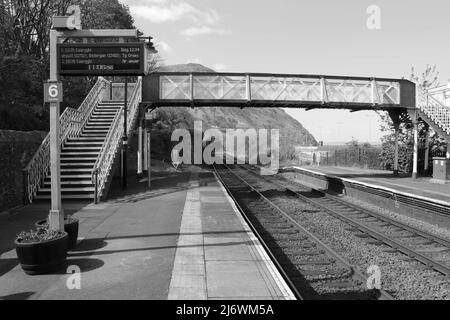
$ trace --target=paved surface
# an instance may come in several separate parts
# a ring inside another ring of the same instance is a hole
[[[329,167],[306,166],[299,168],[330,175],[336,176],[344,179],[351,180],[386,188],[387,189],[394,189],[397,191],[433,200],[437,200],[445,204],[450,205],[450,184],[442,184],[431,182],[431,178],[419,178],[415,180],[407,176],[395,176],[391,173],[386,171],[355,168]]]
[[[167,173],[154,176],[152,191],[147,190],[145,181],[138,182],[130,176],[128,190],[124,192],[116,185],[112,187],[109,200],[98,205],[74,202],[64,203],[65,213],[72,214],[80,220],[79,244],[75,250],[69,253],[67,266],[78,266],[81,271],[81,289],[68,290],[67,283],[73,283],[74,277],[62,270],[57,274],[29,276],[22,271],[15,253],[13,240],[19,231],[33,228],[35,221],[47,217],[49,204],[35,204],[14,210],[8,215],[0,216],[0,299],[219,299],[244,298],[271,299],[292,298],[290,291],[243,220],[238,214],[214,176],[194,169],[195,173]]]
[[[169,290],[169,299],[216,299],[220,300],[235,299],[294,299],[294,296],[268,257],[233,203],[219,183],[213,174],[204,173],[194,173],[191,187],[188,192],[182,220],[172,279]]]

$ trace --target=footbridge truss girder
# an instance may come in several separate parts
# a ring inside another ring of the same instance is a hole
[[[155,72],[145,77],[143,81],[143,103],[155,106],[221,106],[254,107],[287,107],[320,108],[336,108],[356,110],[371,110],[414,109],[416,105],[415,83],[402,79],[303,75],[247,73],[201,73],[179,72]]]

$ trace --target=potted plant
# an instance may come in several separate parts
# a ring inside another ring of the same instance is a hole
[[[26,273],[31,275],[47,273],[58,270],[65,264],[67,255],[68,236],[67,232],[63,232],[47,229],[49,228],[40,228],[37,230],[31,230],[27,232],[21,232],[17,237],[15,241],[16,248],[16,252],[22,268]]]
[[[64,223],[64,231],[68,233],[68,250],[73,250],[76,246],[78,237],[79,221],[79,220],[74,218],[71,216],[65,216]],[[47,219],[42,219],[44,220],[37,221],[35,224],[38,229],[41,228],[47,228],[48,224]]]

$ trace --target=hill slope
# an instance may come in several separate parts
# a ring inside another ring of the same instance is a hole
[[[289,158],[294,151],[294,146],[305,145],[317,145],[315,138],[296,120],[281,109],[277,108],[247,108],[243,109],[232,107],[205,107],[192,109],[185,107],[172,108],[167,107],[154,110],[154,130],[152,133],[152,148],[156,152],[155,156],[169,159],[171,150],[170,136],[173,130],[177,128],[181,128],[192,129],[195,120],[203,120],[203,130],[213,127],[217,127],[221,129],[233,128],[280,129],[280,159],[284,159]],[[158,71],[171,72],[213,72],[215,71],[202,65],[190,63],[190,64],[173,65],[161,67]]]

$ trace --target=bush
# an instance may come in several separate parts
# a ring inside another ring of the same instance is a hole
[[[55,239],[59,238],[64,236],[65,233],[47,228],[43,227],[45,228],[39,228],[36,230],[24,231],[20,233],[17,237],[17,240],[21,242],[22,243],[37,243]]]

